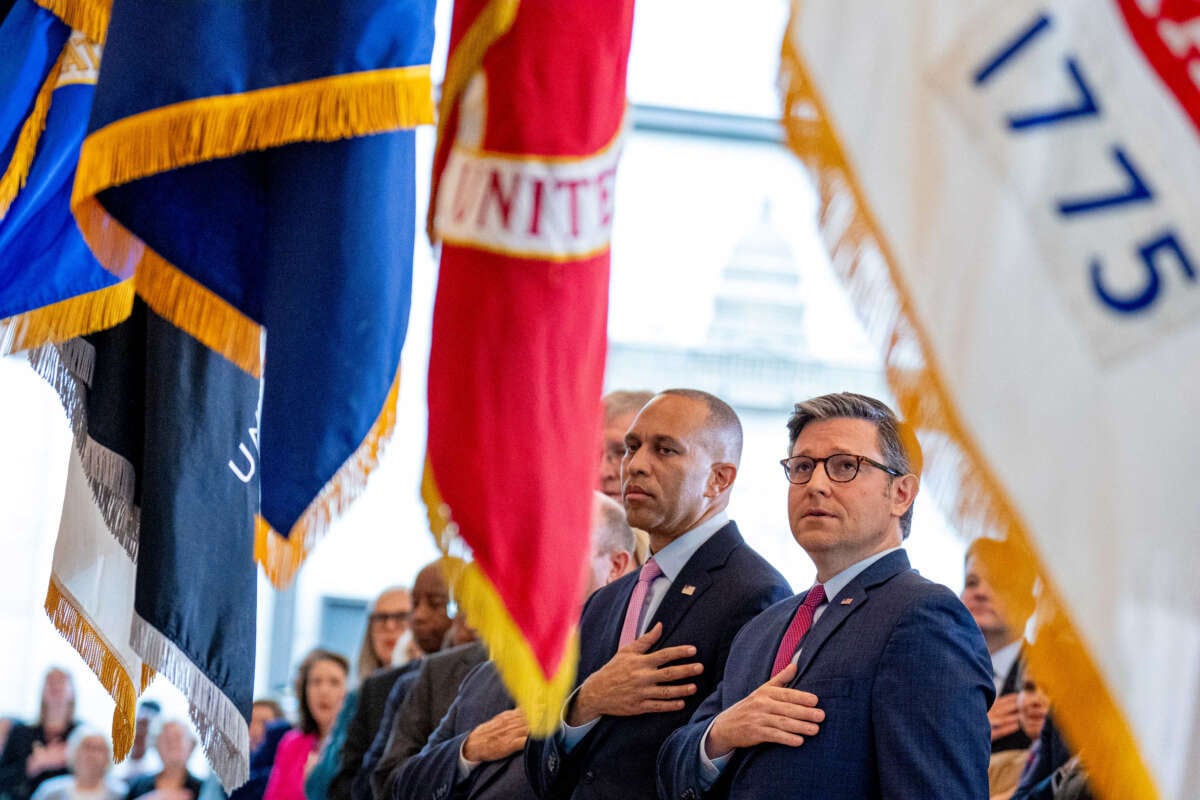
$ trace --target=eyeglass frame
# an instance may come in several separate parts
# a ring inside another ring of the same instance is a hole
[[[788,457],[780,460],[780,464],[784,470],[788,482],[793,485],[807,485],[815,474],[817,465],[821,465],[826,473],[827,478],[834,483],[844,484],[852,482],[861,471],[861,465],[865,462],[893,477],[901,477],[905,474],[897,470],[866,456],[850,453],[834,453],[828,456],[821,458],[800,455]],[[846,480],[835,479],[828,471],[828,459],[840,456],[848,456],[856,459],[856,468],[853,476]],[[805,482],[797,482],[792,480],[788,462],[801,458],[807,458],[814,462],[812,471]]]
[[[411,618],[412,610],[403,612],[373,612],[368,615],[368,624],[383,626],[390,622],[402,626],[409,623]]]

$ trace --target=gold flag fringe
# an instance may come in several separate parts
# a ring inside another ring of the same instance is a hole
[[[114,649],[100,632],[91,624],[79,603],[52,573],[44,605],[47,614],[57,630],[80,655],[116,703],[112,724],[113,755],[117,761],[124,759],[133,745],[135,729],[137,700],[140,692],[118,658],[114,654]]]
[[[133,275],[133,287],[153,310],[255,378],[262,377],[262,328],[212,291],[178,269],[113,218],[95,198],[77,196],[73,211],[82,235],[96,257],[108,270],[121,277]]]
[[[519,0],[491,0],[474,19],[448,58],[438,106],[438,116],[435,152],[439,152],[448,133],[446,129],[451,112],[474,74],[481,68],[484,55],[494,42],[510,30],[515,20],[520,4]],[[427,214],[427,233],[432,243],[437,241],[434,223],[440,176],[436,173],[432,176],[430,197]]]
[[[351,73],[229,95],[200,98],[157,108],[112,122],[87,136],[82,146],[72,205],[103,190],[147,176],[206,161],[298,142],[339,140],[428,124],[433,122],[432,84],[428,64]]]
[[[1045,684],[1056,710],[1055,719],[1086,762],[1091,788],[1099,795],[1112,798],[1154,798],[1159,796],[1149,769],[1116,698],[1079,635],[1049,569],[1045,569],[1025,523],[963,423],[943,379],[927,335],[921,327],[897,261],[869,205],[795,42],[798,14],[796,5],[783,43],[780,78],[784,96],[783,120],[790,148],[807,165],[815,181],[820,200],[819,225],[834,267],[842,276],[872,338],[883,346],[888,381],[908,424],[929,434],[925,446],[929,480],[942,499],[948,498],[950,516],[968,538],[987,535],[1004,540],[1007,546],[985,552],[984,570],[995,578],[990,581],[1014,615],[1009,621],[1021,630],[1026,620],[1014,618],[1016,611],[1030,605],[1007,576],[1035,571],[1041,580],[1035,636],[1025,651],[1039,682]]]
[[[111,13],[112,0],[33,0],[36,4],[55,14],[69,26],[80,31],[97,44],[104,44]]]
[[[33,349],[49,343],[62,341],[113,327],[130,315],[135,290],[131,281],[123,281],[113,286],[80,295],[0,320],[0,356]]]
[[[4,218],[12,204],[25,185],[47,120],[54,90],[58,80],[65,54],[72,47],[68,42],[52,65],[35,98],[34,104],[19,133],[13,154],[0,180],[0,221]]]
[[[324,536],[333,522],[365,489],[370,474],[378,465],[380,456],[390,440],[395,427],[401,369],[397,368],[395,376],[378,418],[358,448],[342,465],[293,526],[285,539],[260,514],[255,517],[255,558],[274,587],[279,590],[287,588],[309,553]]]
[[[164,675],[189,700],[189,714],[196,728],[205,755],[228,792],[242,784],[249,778],[249,735],[247,722],[233,703],[173,642],[134,612],[129,641],[133,649],[151,669]],[[144,686],[154,674],[143,669],[142,680]]]
[[[525,714],[531,736],[544,737],[556,731],[560,723],[562,704],[573,687],[578,660],[578,631],[573,627],[562,659],[553,675],[547,677],[519,627],[509,613],[503,600],[488,577],[477,565],[450,554],[451,549],[463,544],[457,534],[457,528],[438,490],[431,466],[426,459],[422,485],[422,493],[435,539],[443,554],[442,569],[460,607],[488,647],[490,656],[517,705]]]

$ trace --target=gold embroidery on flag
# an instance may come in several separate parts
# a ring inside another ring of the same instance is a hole
[[[70,27],[81,31],[92,41],[103,44],[110,19],[112,0],[33,0],[40,6],[53,13],[61,19]]]
[[[1000,556],[989,556],[983,564],[989,575],[1002,576],[1033,568],[1041,578],[1035,636],[1026,652],[1040,683],[1044,681],[1057,710],[1055,720],[1077,746],[1088,768],[1089,784],[1104,796],[1150,798],[1159,796],[1128,721],[1080,637],[1049,571],[1044,569],[1025,524],[957,414],[894,257],[842,147],[830,117],[795,42],[799,2],[795,2],[781,57],[781,84],[785,90],[783,119],[789,146],[807,166],[816,183],[820,204],[819,224],[833,266],[841,275],[871,337],[883,344],[887,377],[904,418],[915,428],[937,432],[936,443],[927,443],[930,482],[954,497],[951,516],[966,536],[996,535],[1007,543]],[[1004,597],[1018,630],[1025,626],[1014,614],[1029,603],[1013,592],[1013,584],[998,577],[991,584]]]

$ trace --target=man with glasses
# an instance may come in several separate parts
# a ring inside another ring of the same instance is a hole
[[[733,410],[719,398],[696,390],[667,390],[642,407],[625,434],[621,470],[624,502],[629,524],[649,532],[652,555],[643,568],[596,591],[585,605],[580,625],[580,655],[576,690],[565,705],[563,729],[546,740],[529,740],[525,750],[526,768],[536,795],[545,798],[648,798],[655,793],[655,760],[658,747],[672,730],[686,722],[702,697],[719,683],[732,639],[743,623],[791,592],[782,576],[745,543],[726,511],[743,447],[741,424]]]
[[[793,536],[817,567],[817,583],[806,592],[773,606],[744,627],[735,640],[722,683],[686,725],[669,738],[659,753],[660,798],[728,797],[732,798],[793,797],[856,800],[887,797],[961,799],[987,798],[990,731],[986,712],[995,695],[990,662],[980,631],[953,591],[922,578],[911,568],[901,545],[909,530],[918,484],[919,447],[885,403],[847,392],[798,403],[789,421],[789,457],[781,462],[789,485],[788,514]]]

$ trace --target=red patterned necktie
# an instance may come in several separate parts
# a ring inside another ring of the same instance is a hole
[[[630,599],[620,636],[619,646],[623,647],[638,637],[638,625],[650,586],[655,579],[663,574],[661,569],[654,559],[650,557],[641,569],[637,583]]]
[[[815,610],[825,599],[825,590],[823,585],[818,583],[811,588],[805,599],[796,612],[784,635],[773,664],[771,675],[774,677],[790,663],[802,639],[812,625]]]

